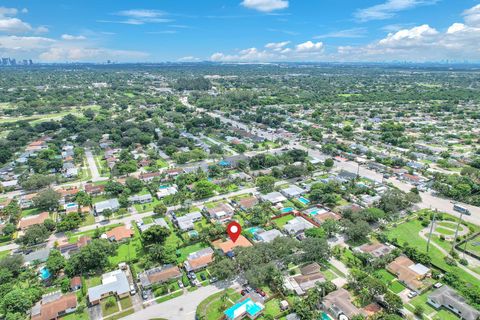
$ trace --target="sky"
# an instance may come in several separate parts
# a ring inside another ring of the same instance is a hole
[[[207,61],[226,62],[387,62],[391,61],[432,62],[444,61],[457,62],[480,62],[480,0],[174,0],[1,0],[0,5],[0,56],[21,59],[31,59],[38,62],[104,62],[108,60],[120,62]]]

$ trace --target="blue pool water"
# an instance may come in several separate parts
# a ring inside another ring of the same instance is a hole
[[[318,214],[319,210],[317,209],[316,209],[309,211],[310,216],[311,215],[315,215]]]
[[[324,312],[322,312],[322,316],[321,314],[322,320],[331,320],[331,318]]]
[[[74,207],[78,205],[75,203],[69,203],[65,206],[68,208]]]
[[[247,313],[252,318],[258,314],[263,309],[261,305],[255,303],[250,299],[252,298],[248,298],[243,301],[239,302],[235,304],[224,312],[225,316],[229,319],[235,319],[240,315]]]
[[[283,213],[289,213],[293,211],[295,209],[291,207],[286,207],[288,208],[284,208],[280,211]]]
[[[46,280],[50,278],[51,276],[51,275],[50,271],[46,268],[45,267],[41,269],[40,268],[39,274],[40,272],[40,277],[42,280]]]
[[[310,203],[310,200],[307,199],[303,197],[300,197],[297,199],[301,202],[306,205]]]
[[[168,185],[163,185],[158,187],[160,188],[158,189],[165,189],[169,187]]]
[[[259,227],[250,227],[252,228],[248,228],[246,231],[253,235],[259,232],[260,231],[264,230],[263,229]]]

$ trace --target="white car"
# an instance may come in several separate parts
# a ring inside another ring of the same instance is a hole
[[[410,297],[410,299],[415,297],[416,295],[417,297],[417,292],[411,291],[410,291],[407,296],[409,299]]]
[[[132,283],[130,286],[130,293],[131,295],[135,295],[136,294],[136,290],[134,285]]]

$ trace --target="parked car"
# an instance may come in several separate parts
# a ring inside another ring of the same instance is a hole
[[[135,295],[136,294],[136,290],[134,285],[132,283],[130,286],[130,293],[131,295]]]
[[[200,277],[202,281],[205,281],[206,280],[206,276],[204,274],[200,274]]]
[[[263,297],[267,296],[266,295],[266,294],[262,289],[258,288],[254,291]]]
[[[184,286],[183,282],[180,280],[178,280],[178,282],[179,288],[183,288]]]
[[[411,291],[410,291],[407,296],[409,299],[410,297],[410,299],[415,297],[416,295],[417,297],[417,292]]]
[[[241,290],[241,292],[240,292],[242,296],[245,296],[248,292],[245,290]]]
[[[147,300],[149,296],[149,295],[148,291],[144,291],[143,290],[142,295],[143,300]]]

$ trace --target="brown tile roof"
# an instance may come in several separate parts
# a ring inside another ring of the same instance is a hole
[[[105,185],[100,185],[86,184],[85,187],[85,191],[88,193],[103,193],[105,190]]]
[[[40,313],[37,315],[33,315],[31,319],[34,320],[47,320],[56,319],[60,313],[68,309],[76,308],[77,304],[77,298],[75,293],[70,293],[63,296],[56,300],[41,305]]]
[[[192,269],[195,270],[200,267],[205,266],[213,262],[213,252],[208,254],[200,256],[200,257],[192,259],[189,259],[188,262]]]
[[[80,190],[76,187],[70,187],[72,188],[64,189],[66,188],[61,188],[57,190],[56,191],[61,194],[61,195],[65,197],[66,196],[70,195],[71,196],[76,195],[79,191]]]
[[[42,224],[45,220],[49,218],[49,213],[47,212],[41,212],[43,213],[22,218],[19,222],[18,224],[18,228],[22,230],[37,224]]]
[[[110,239],[110,238],[114,238],[115,241],[120,241],[124,239],[129,238],[134,234],[132,230],[123,226],[119,226],[115,228],[114,228],[109,231],[106,232],[107,237]]]
[[[248,209],[253,207],[259,202],[257,198],[252,196],[253,197],[248,197],[240,199],[238,202],[239,203],[241,207],[246,208]]]
[[[248,247],[252,246],[252,243],[242,235],[240,235],[236,241],[237,242],[234,242],[230,239],[224,241],[220,239],[213,242],[212,241],[213,246],[217,248],[222,250],[225,254],[232,251],[235,247]]]
[[[387,270],[396,275],[398,279],[402,281],[408,286],[412,289],[420,289],[424,284],[419,280],[419,276],[416,272],[409,268],[411,266],[415,264],[412,260],[405,256],[399,256],[386,267]]]
[[[153,284],[157,283],[161,283],[173,278],[180,277],[182,274],[178,266],[173,266],[169,268],[166,268],[157,272],[153,272],[146,275],[150,283]]]
[[[80,276],[76,276],[72,278],[70,282],[70,287],[73,288],[78,287],[82,285],[82,281]]]

